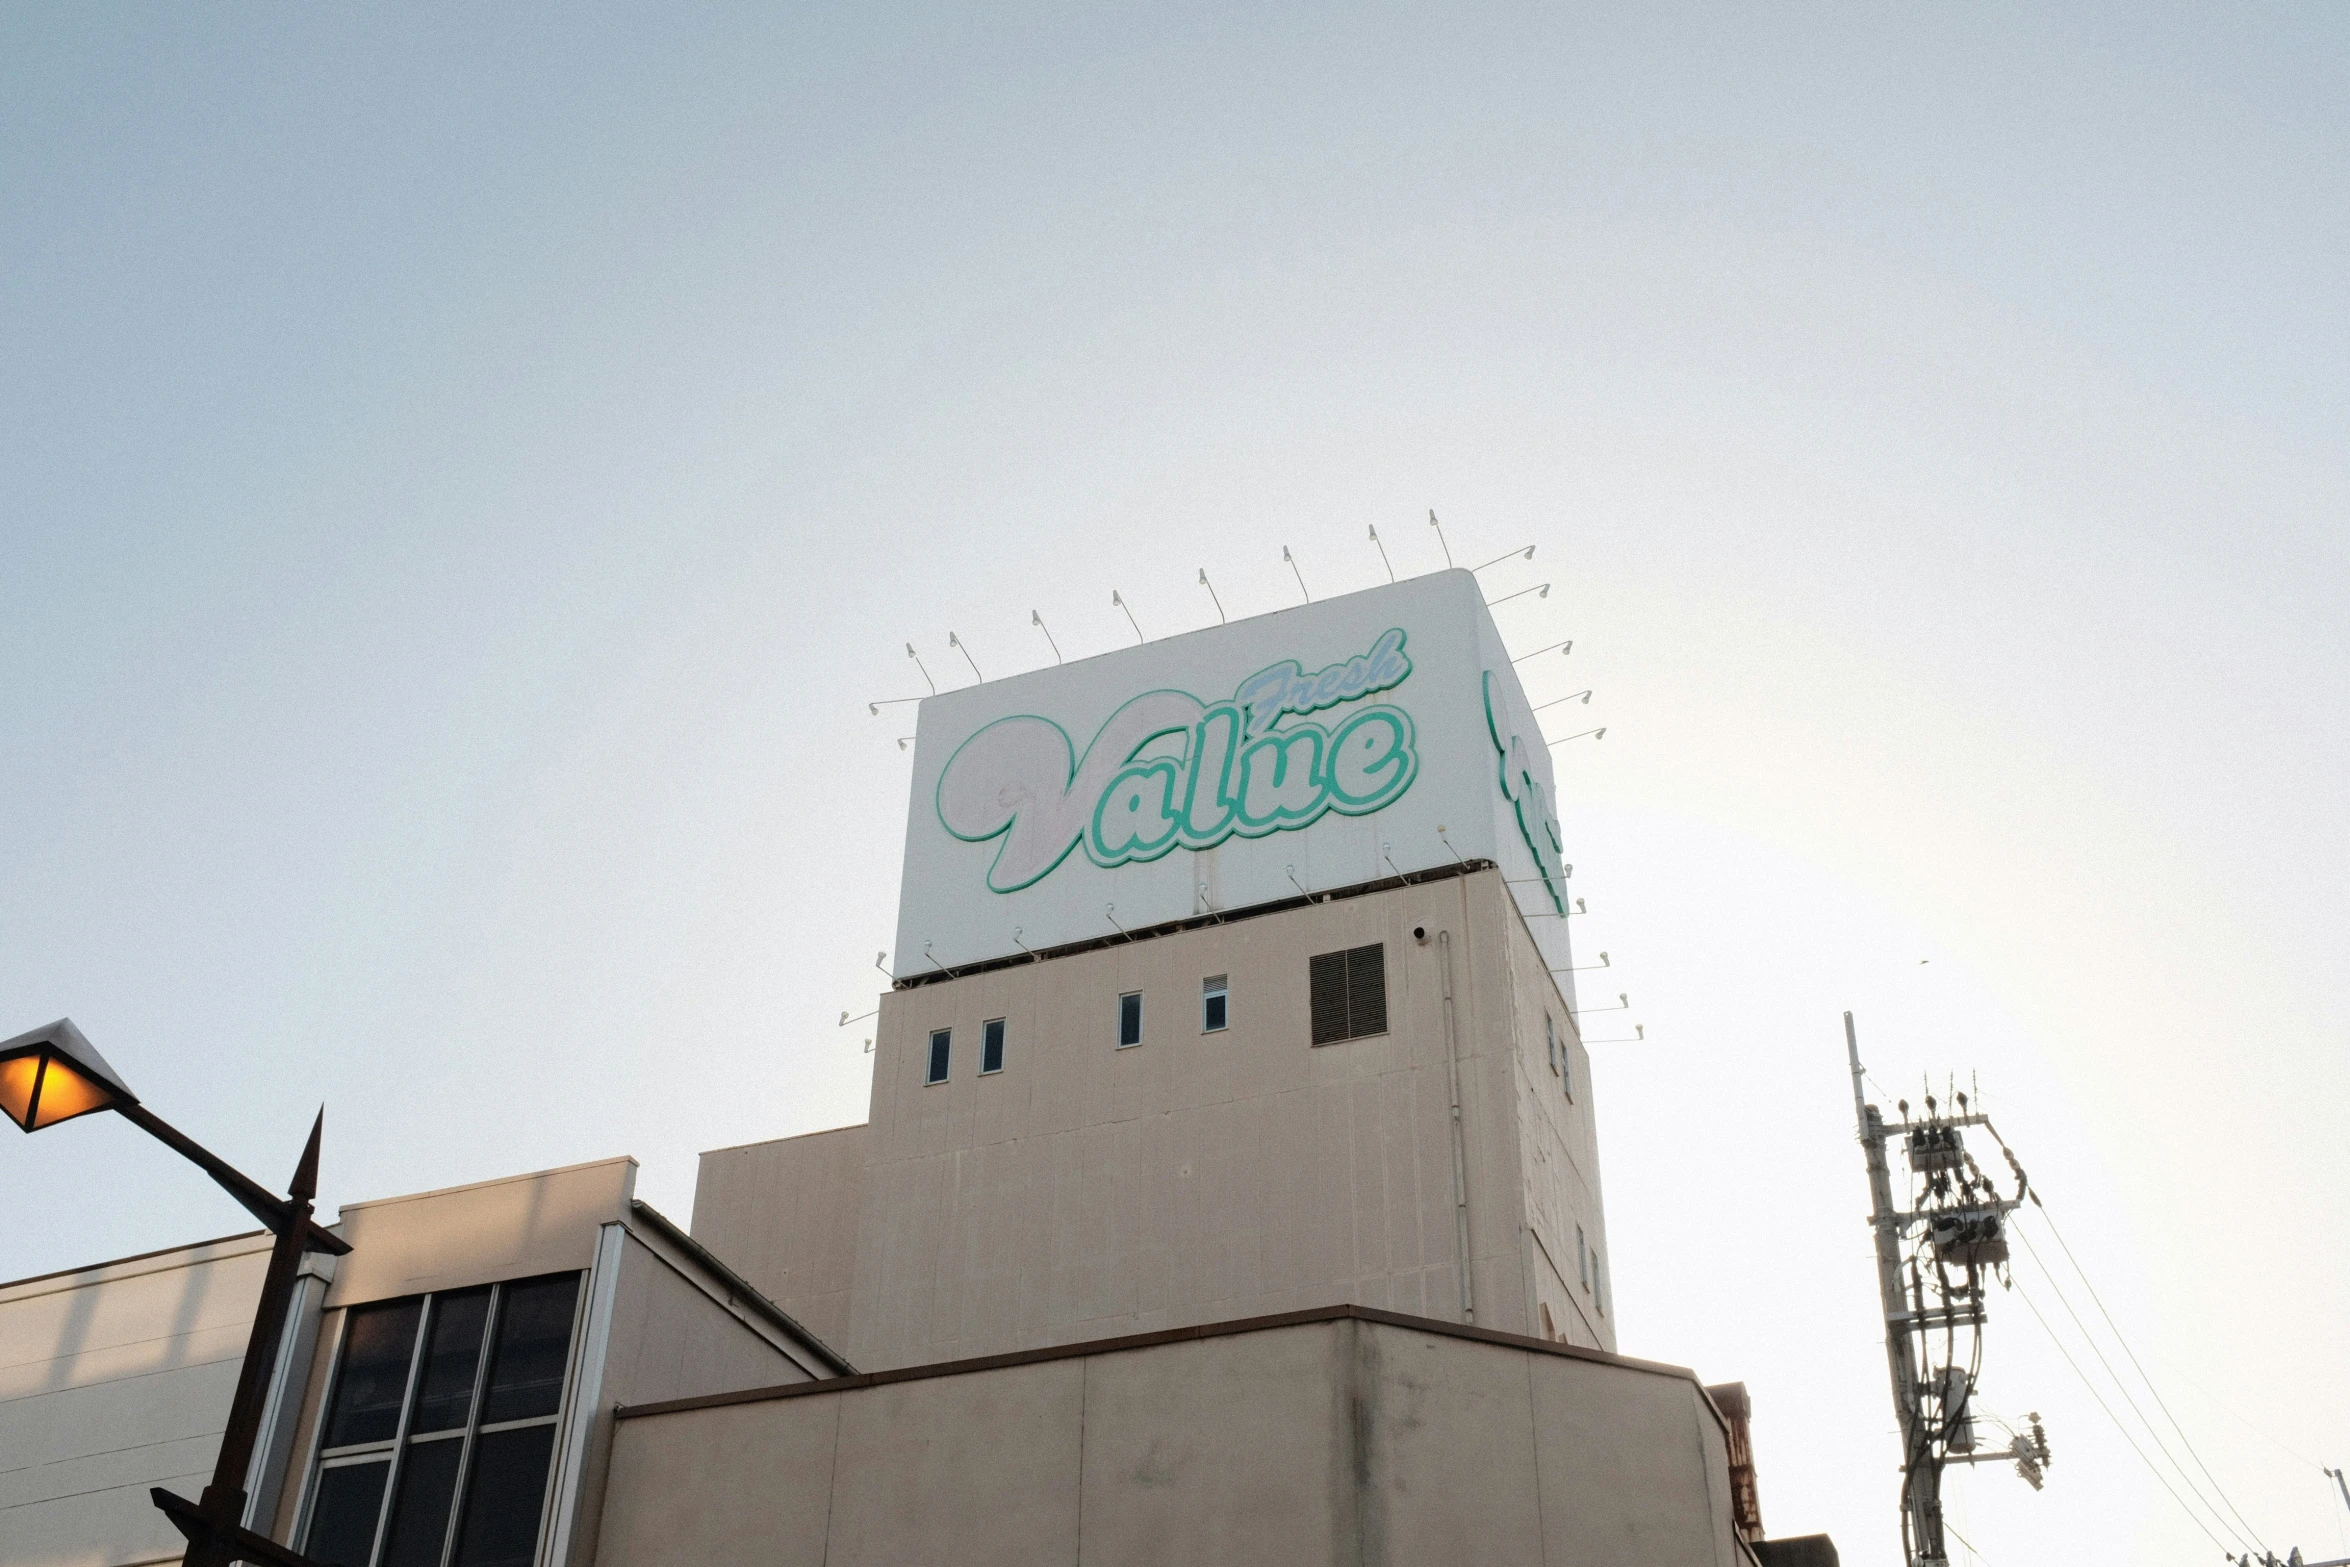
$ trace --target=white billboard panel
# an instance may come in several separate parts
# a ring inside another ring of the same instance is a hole
[[[919,704],[894,973],[905,978],[1476,859],[1500,862],[1528,914],[1556,915],[1566,907],[1550,756],[1472,575],[1454,570],[941,694]],[[1565,946],[1555,918],[1535,922],[1562,964]]]

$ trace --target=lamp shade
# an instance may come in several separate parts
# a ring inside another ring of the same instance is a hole
[[[0,1043],[0,1110],[28,1133],[88,1113],[138,1101],[104,1058],[69,1019],[63,1019]]]

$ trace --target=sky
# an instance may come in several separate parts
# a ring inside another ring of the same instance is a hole
[[[281,1185],[322,1101],[328,1205],[630,1152],[646,1199],[683,1218],[699,1150],[859,1121],[870,1081],[858,1031],[894,928],[911,727],[888,699],[971,678],[948,633],[992,676],[1079,654],[1155,637],[1211,622],[1202,568],[1237,617],[1316,597],[1386,580],[1370,527],[1405,575],[1537,545],[1486,576],[1512,646],[1575,645],[1523,667],[1534,701],[1588,687],[1606,735],[1556,752],[1586,951],[1605,950],[1646,1041],[1593,1049],[1621,1348],[1751,1388],[1763,1517],[1774,1535],[1830,1530],[1850,1563],[1897,1563],[1895,1463],[1840,1015],[1849,1009],[1879,1101],[1967,1086],[2044,1193],[1988,1327],[1980,1404],[2012,1425],[2039,1411],[2056,1457],[2043,1493],[1994,1464],[1949,1479],[1958,1561],[2215,1562],[2244,1543],[2350,1556],[2350,1517],[2318,1468],[2350,1464],[2350,1153],[2343,871],[2350,861],[2349,17],[2337,7],[661,7],[68,8],[0,6],[0,668],[0,1034],[71,1014],[160,1115]],[[109,1116],[0,1145],[21,1221],[0,1235],[11,1278],[247,1227],[232,1203]]]

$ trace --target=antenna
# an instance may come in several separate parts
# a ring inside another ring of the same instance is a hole
[[[1114,902],[1105,903],[1105,918],[1122,934],[1129,934],[1124,926],[1115,919],[1115,906]]]
[[[882,706],[899,705],[909,703],[918,703],[922,698],[909,697],[896,699],[880,699],[868,703],[869,713],[874,716],[879,717],[879,710]]]
[[[877,951],[874,966],[878,969],[887,977],[894,978],[884,964],[886,956],[886,951]]]
[[[917,738],[916,736],[898,737],[897,744],[902,753],[907,751],[911,742]]]
[[[841,1012],[839,1023],[835,1026],[846,1027],[851,1023],[878,1016],[878,1008],[873,1010],[852,1019],[845,1009]]]
[[[1603,949],[1599,954],[1601,961],[1595,965],[1572,966],[1565,968],[1554,968],[1549,971],[1555,973],[1590,972],[1603,970],[1611,967],[1611,961],[1608,953]]]
[[[1311,602],[1310,592],[1306,588],[1302,578],[1302,573],[1294,560],[1289,546],[1285,545],[1281,548],[1284,562],[1290,564],[1300,587],[1302,596],[1307,603]]]
[[[1044,622],[1039,611],[1032,609],[1032,625],[1044,633],[1053,652],[1057,664],[1063,662],[1062,656],[1055,640]]]
[[[1502,555],[1471,569],[1473,573],[1482,571],[1512,558],[1532,559],[1537,546],[1529,545],[1520,550],[1514,549],[1507,551]]]
[[[1526,588],[1491,601],[1487,601],[1487,607],[1494,607],[1531,594],[1541,598],[1546,598],[1552,584],[1546,582],[1535,587]]]
[[[1437,515],[1432,508],[1429,512],[1429,524],[1436,532],[1443,550],[1447,567],[1452,568],[1454,564],[1449,552],[1449,546],[1445,538]]]
[[[1198,584],[1209,591],[1218,613],[1220,623],[1229,623],[1221,605],[1220,598],[1216,593],[1203,566],[1199,569]]]
[[[1551,707],[1578,700],[1587,706],[1593,694],[1592,690],[1587,690],[1541,704],[1531,710],[1537,713]]]
[[[920,659],[912,643],[905,644],[908,657],[916,663],[933,695],[937,694],[935,682],[929,675],[926,667]]]
[[[1606,732],[1606,726],[1602,726],[1595,729],[1585,731],[1556,740],[1547,741],[1547,745],[1554,747],[1576,738],[1581,738],[1587,735],[1597,740],[1603,739]]]
[[[1392,584],[1397,580],[1391,563],[1378,536],[1375,525],[1370,525],[1369,530],[1369,539],[1377,548]]]
[[[1561,643],[1552,645],[1512,659],[1513,664],[1525,662],[1529,659],[1554,650],[1562,650],[1562,656],[1570,655],[1574,644],[1572,638]]]
[[[984,683],[984,676],[979,669],[967,646],[961,643],[957,634],[950,630],[947,641],[949,645],[962,653],[978,681]]]
[[[1147,640],[1142,634],[1129,606],[1127,606],[1119,591],[1114,589],[1110,601],[1125,613],[1137,638],[1138,645]]]
[[[1586,1046],[1622,1043],[1643,1042],[1645,1037],[1644,1024],[1635,1024],[1635,1036],[1596,1040],[1585,1039],[1581,1042]]]

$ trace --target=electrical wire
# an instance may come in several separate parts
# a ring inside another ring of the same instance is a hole
[[[1966,1549],[1972,1558],[1979,1562],[1986,1562],[1987,1558],[1962,1534],[1945,1519],[1944,1529]]]
[[[2024,1245],[2058,1300],[2083,1334],[2084,1340],[2156,1446],[2197,1499],[2223,1527],[2238,1535],[2238,1545],[2252,1544],[2268,1555],[2266,1546],[2248,1524],[2240,1530],[2228,1524],[2221,1508],[2213,1505],[2162,1439],[2158,1430],[2142,1410],[2087,1326],[2031,1243],[2022,1226],[2009,1226],[2010,1230]]]
[[[2218,1495],[2246,1532],[2259,1542],[2258,1534],[2237,1508],[2193,1447],[2191,1442],[2138,1360],[2111,1314],[2056,1226],[2039,1194],[2034,1193],[2034,1205],[2091,1295],[2094,1302],[2112,1330],[2114,1336],[2157,1404],[2178,1434],[2181,1442],[2211,1485],[2213,1492]],[[2039,1261],[2035,1252],[2035,1262]],[[2265,1543],[2261,1542],[2265,1552]]]
[[[2187,1503],[2170,1481],[2152,1462],[2111,1409],[2035,1304],[2018,1283],[2013,1290],[2041,1324],[2052,1342],[2119,1433],[2151,1473],[2214,1545],[2227,1552],[2227,1545]]]

